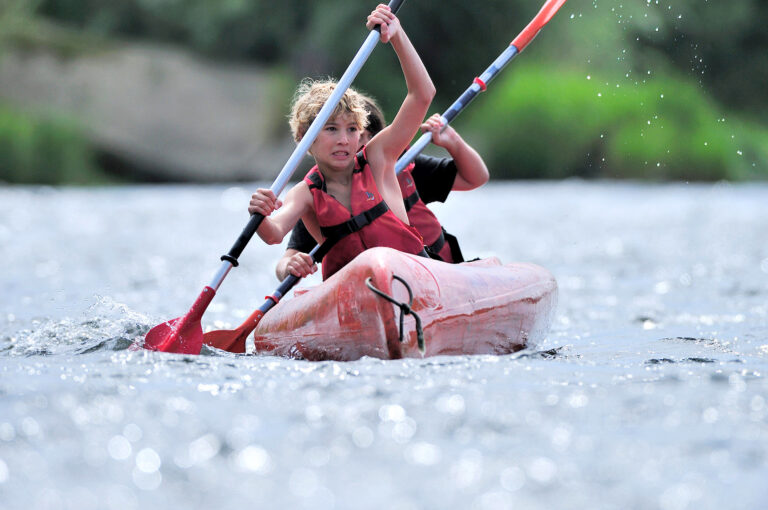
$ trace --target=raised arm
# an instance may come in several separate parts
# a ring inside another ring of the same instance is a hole
[[[369,160],[377,158],[380,152],[388,160],[396,160],[417,132],[435,94],[435,87],[424,65],[414,47],[402,28],[399,20],[385,4],[380,4],[368,18],[367,28],[371,29],[377,24],[381,25],[381,42],[390,42],[399,59],[406,83],[408,92],[397,114],[390,125],[377,134],[368,145],[368,154]]]
[[[489,179],[489,172],[481,156],[449,125],[441,133],[442,122],[440,114],[434,114],[420,127],[423,132],[432,131],[432,143],[445,149],[454,161],[457,171],[452,190],[457,191],[468,191],[484,185]]]

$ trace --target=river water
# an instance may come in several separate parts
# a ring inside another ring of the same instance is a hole
[[[248,187],[125,187],[102,189],[0,188],[0,509],[142,509],[190,508],[433,509],[764,509],[768,505],[768,187],[763,184],[651,184],[567,181],[493,184],[474,192],[456,195],[436,210],[446,225],[461,238],[465,254],[537,263],[553,271],[561,289],[553,330],[542,344],[516,355],[319,363],[207,351],[198,357],[126,350],[152,326],[184,313],[220,266],[219,256],[227,252],[247,220]],[[282,248],[265,246],[256,237],[247,248],[202,319],[206,329],[233,328],[277,285],[272,270]]]

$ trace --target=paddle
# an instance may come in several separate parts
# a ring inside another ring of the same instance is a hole
[[[283,279],[281,283],[272,295],[265,297],[265,302],[250,315],[239,327],[234,330],[215,330],[203,334],[203,344],[234,353],[245,353],[246,347],[245,343],[250,333],[254,330],[265,313],[278,303],[280,299],[296,285],[302,278],[291,274],[290,274]],[[309,255],[319,262],[315,257],[321,246],[318,244],[310,251]]]
[[[454,119],[479,93],[485,91],[488,85],[505,66],[529,44],[538,33],[550,20],[567,0],[547,0],[534,18],[526,27],[483,73],[480,77],[476,77],[471,85],[446,111],[442,116],[444,127]],[[403,168],[412,162],[419,153],[431,142],[432,136],[430,131],[421,136],[399,160],[396,165],[396,172]]]
[[[518,54],[526,47],[567,0],[548,0],[534,18],[480,77],[475,79],[472,84],[442,116],[444,128],[481,92],[485,90],[488,83]],[[203,343],[220,349],[238,353],[245,353],[245,342],[248,336],[257,326],[263,315],[277,303],[301,278],[289,274],[282,282],[273,296],[267,296],[264,304],[256,310],[236,330],[222,330],[212,331],[204,334]],[[426,132],[417,141],[396,163],[395,170],[397,174],[408,166],[423,149],[431,142],[432,132]],[[318,262],[316,255],[321,245],[317,245],[309,254]]]
[[[220,258],[224,262],[210,285],[205,287],[186,315],[155,326],[147,334],[142,345],[145,349],[187,354],[199,354],[202,347],[203,335],[200,320],[219,287],[231,269],[239,264],[238,258],[265,217],[260,214],[254,214],[228,253]],[[330,116],[343,95],[358,73],[378,42],[380,29],[377,25],[370,33],[337,84],[334,90],[312,123],[281,171],[270,189],[276,196],[280,194]],[[388,5],[394,14],[398,11],[404,0],[391,0]]]

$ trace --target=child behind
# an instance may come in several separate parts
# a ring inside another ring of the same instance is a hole
[[[423,241],[417,231],[410,227],[394,169],[395,162],[418,130],[434,95],[435,90],[427,71],[394,15],[386,5],[380,4],[371,14],[366,25],[370,29],[380,24],[382,42],[391,42],[400,61],[409,92],[391,125],[382,130],[358,153],[361,132],[366,126],[366,111],[362,96],[352,89],[346,91],[336,109],[308,150],[317,163],[304,179],[290,190],[282,204],[269,189],[259,189],[252,197],[248,212],[264,214],[265,218],[256,233],[269,244],[279,244],[300,218],[317,242],[329,241],[332,245],[323,258],[323,278],[328,278],[365,249],[377,246],[386,246],[415,254],[423,254]],[[335,86],[333,82],[304,82],[299,90],[292,111],[290,123],[295,140],[300,140]],[[278,207],[278,213],[269,216]]]

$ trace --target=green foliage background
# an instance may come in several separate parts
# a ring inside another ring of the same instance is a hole
[[[570,0],[537,38],[453,125],[486,156],[494,177],[533,178],[588,177],[697,180],[766,178],[768,174],[768,59],[767,2],[756,0],[733,2],[694,0],[623,2]],[[341,74],[365,37],[364,19],[376,3],[356,0],[284,0],[278,3],[259,0],[1,0],[0,45],[42,44],[68,51],[121,39],[158,41],[183,46],[211,59],[254,63],[295,78]],[[444,111],[496,57],[541,7],[541,0],[486,0],[480,3],[454,0],[407,0],[399,15],[439,89],[433,111]],[[377,97],[392,116],[404,94],[404,84],[393,52],[377,49],[354,84]],[[28,156],[7,156],[29,146],[28,137],[29,125],[48,126],[0,108],[0,160],[29,161]],[[92,168],[94,159],[77,139],[77,124],[58,120],[57,135],[36,135],[39,144],[67,143],[79,156],[65,156],[66,150],[48,150],[85,168]],[[69,179],[72,171],[41,172],[28,162],[9,179]]]
[[[23,184],[103,184],[115,182],[114,178],[99,169],[96,163],[96,156],[79,129],[75,120],[62,118],[53,118],[39,119],[0,106],[0,167],[3,171],[1,180]]]

